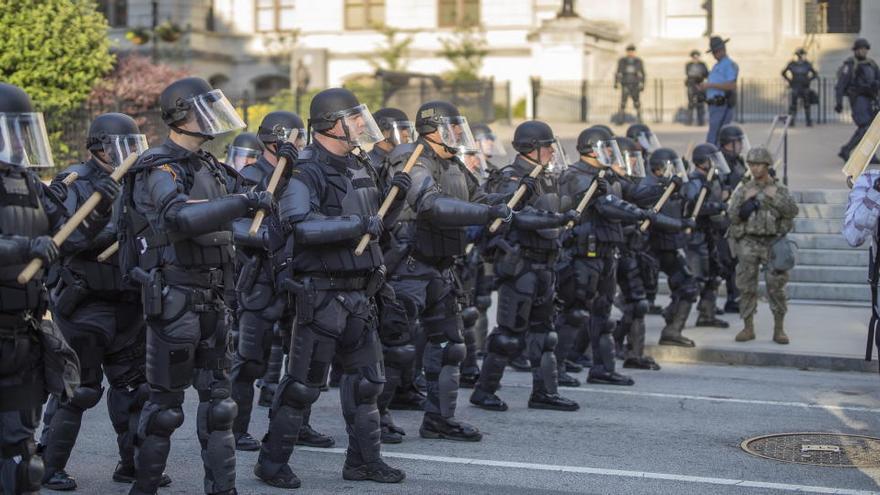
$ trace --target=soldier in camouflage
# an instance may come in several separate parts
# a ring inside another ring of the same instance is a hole
[[[792,229],[794,217],[798,214],[798,208],[787,188],[769,173],[773,158],[765,147],[756,147],[749,151],[746,160],[752,175],[733,195],[729,207],[731,222],[730,235],[735,239],[738,262],[736,269],[736,282],[740,292],[740,314],[744,321],[744,328],[734,337],[738,343],[755,339],[753,318],[756,311],[760,265],[765,265],[765,276],[770,306],[774,317],[774,341],[780,344],[789,344],[789,339],[784,330],[783,321],[787,309],[784,289],[789,277],[788,272],[774,270],[769,266],[770,250],[773,243]]]

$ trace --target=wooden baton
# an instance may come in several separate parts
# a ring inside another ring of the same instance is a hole
[[[652,208],[652,210],[656,213],[660,211],[673,192],[676,186],[675,182],[671,182],[667,187],[663,194]],[[650,219],[645,219],[640,226],[640,231],[645,232],[651,224]]]
[[[508,208],[512,209],[517,205],[524,195],[527,189],[525,185],[521,184],[507,204]],[[536,178],[543,171],[544,166],[535,163],[535,166],[529,175],[529,177]],[[489,231],[492,233],[496,232],[503,222],[503,220],[499,218],[494,220],[490,226]]]
[[[603,169],[598,172],[597,178],[592,181],[588,189],[580,201],[575,211],[580,215],[586,208],[598,188],[598,178],[604,178],[607,169]],[[573,228],[575,224],[573,219],[566,224],[565,230]]]
[[[266,191],[273,195],[283,175],[284,170],[287,165],[287,160],[285,157],[281,157],[278,161],[268,183]],[[256,212],[249,230],[249,235],[256,235],[267,213],[261,209]],[[288,140],[289,143],[290,138]]]
[[[103,197],[100,192],[95,191],[86,201],[67,221],[52,238],[55,244],[60,247],[67,239],[80,225],[97,206]],[[40,269],[43,265],[43,260],[39,258],[34,258],[17,277],[18,283],[22,285],[27,284]],[[136,161],[139,156],[135,153],[131,153],[122,164],[113,171],[111,178],[118,183]]]
[[[72,172],[66,176],[62,181],[62,182],[65,186],[69,186],[75,182],[78,179],[79,175],[77,172]]]
[[[399,191],[398,186],[392,186],[380,207],[377,213],[380,219],[384,217],[394,201]],[[420,143],[415,148],[413,152],[410,156],[402,170],[403,173],[408,174],[409,173],[424,149],[424,145]],[[371,236],[367,233],[362,236],[354,252],[356,256],[362,255],[369,243]]]
[[[715,174],[715,169],[716,168],[712,167],[707,174],[706,179],[707,187],[701,188],[694,210],[692,213],[691,218],[692,220],[696,221],[704,202],[707,195],[708,190],[707,188],[713,179]],[[685,229],[685,234],[691,234],[692,230],[690,227]]]

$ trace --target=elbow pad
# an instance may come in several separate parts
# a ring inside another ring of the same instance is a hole
[[[436,197],[431,206],[423,213],[428,221],[437,226],[446,226],[453,227],[486,224],[489,220],[489,208],[487,205],[472,203],[454,198],[448,197]]]
[[[344,216],[342,217],[328,217],[302,220],[293,225],[293,230],[296,242],[306,245],[328,244],[352,240],[365,234],[362,219],[357,216]]]
[[[223,229],[225,224],[232,222],[236,218],[244,216],[248,210],[247,200],[241,195],[230,195],[204,202],[192,203],[183,203],[179,205],[172,206],[167,215],[168,219],[177,231],[189,235],[198,235]]]
[[[516,229],[532,231],[559,227],[564,221],[564,215],[555,213],[538,211],[530,209],[518,212],[513,215],[512,224]]]
[[[601,215],[613,220],[617,220],[625,222],[635,222],[641,220],[644,216],[641,209],[611,194],[607,194],[598,199],[596,206],[598,211]]]
[[[267,234],[266,222],[263,222],[254,236],[249,233],[252,219],[246,218],[238,218],[233,223],[233,237],[235,245],[239,246],[262,249],[267,249],[264,240]]]
[[[669,216],[661,213],[657,213],[651,223],[651,227],[659,231],[670,232],[677,232],[683,230],[684,227],[681,219]]]

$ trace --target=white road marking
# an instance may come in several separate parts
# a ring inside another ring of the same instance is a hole
[[[591,388],[587,386],[586,388],[578,388],[560,387],[559,391],[564,395],[573,392],[577,393],[622,395],[661,398],[680,400],[683,399],[701,401],[731,403],[760,405],[814,409],[876,413],[880,413],[880,408],[876,408],[856,406],[840,406],[825,404],[801,402],[759,400],[709,396],[647,392],[628,390]],[[518,388],[531,388],[530,385],[503,384],[505,387]]]
[[[880,495],[880,492],[829,487],[720,478],[625,470],[519,462],[438,456],[397,452],[393,452],[383,449],[382,457],[440,463],[507,468],[607,476],[717,485],[735,486],[749,488],[760,488],[780,491],[843,495]],[[298,447],[296,450],[322,453],[345,454],[346,448],[333,448],[329,449],[306,447]]]

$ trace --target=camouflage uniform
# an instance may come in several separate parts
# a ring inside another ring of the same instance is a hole
[[[740,313],[748,328],[756,311],[757,303],[760,265],[768,265],[771,244],[779,237],[791,231],[798,208],[788,190],[779,180],[768,177],[768,181],[760,183],[749,179],[733,195],[729,208],[731,223],[730,234],[736,242],[736,252],[738,259],[736,270],[736,283],[740,291]],[[787,310],[784,288],[789,278],[788,272],[777,272],[767,268],[765,276],[770,306],[775,318],[780,322]],[[759,191],[756,197],[761,205],[745,221],[739,216],[740,209],[747,200],[747,193],[757,188]],[[778,189],[771,198],[764,191],[773,185]]]

